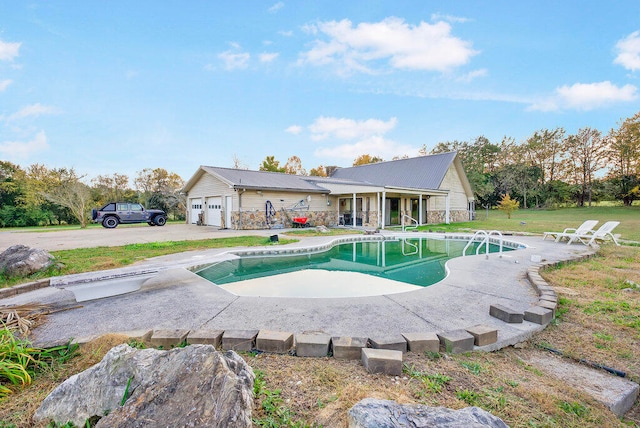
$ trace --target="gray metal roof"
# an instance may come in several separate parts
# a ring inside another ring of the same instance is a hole
[[[246,170],[206,166],[200,167],[205,171],[219,177],[235,188],[263,189],[284,190],[301,191],[319,193],[328,193],[327,189],[323,188],[305,180],[302,176],[272,172]]]
[[[376,185],[383,186],[422,189],[439,189],[440,185],[456,156],[456,151],[438,154],[364,165],[353,167],[337,169],[331,177],[339,179],[346,179],[365,182]]]

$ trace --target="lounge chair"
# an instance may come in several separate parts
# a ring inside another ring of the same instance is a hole
[[[569,244],[578,240],[584,244],[589,246],[599,240],[602,241],[612,240],[616,245],[620,245],[612,232],[621,222],[615,221],[610,221],[604,223],[599,229],[595,231],[591,231],[581,234],[576,233],[569,238]]]
[[[598,220],[587,220],[581,225],[577,228],[567,228],[562,232],[544,232],[543,239],[546,239],[548,235],[554,238],[557,243],[563,239],[571,239],[571,237],[577,234],[579,235],[583,235],[589,232],[594,232],[594,228],[598,222]]]

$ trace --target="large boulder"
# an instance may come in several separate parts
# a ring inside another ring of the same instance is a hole
[[[34,248],[19,244],[8,248],[0,254],[0,272],[4,272],[7,277],[17,276],[27,276],[47,268],[53,264],[54,260],[53,256],[45,250]]]
[[[349,428],[415,428],[420,427],[457,428],[461,427],[470,428],[509,428],[506,424],[499,418],[484,410],[477,407],[469,407],[459,410],[454,410],[443,407],[432,407],[424,405],[402,405],[390,400],[364,399],[354,405],[349,411],[348,417],[349,421]]]
[[[158,426],[207,427],[250,427],[254,376],[252,369],[233,350],[222,354],[210,345],[196,345],[164,351],[153,349],[136,349],[124,344],[115,347],[108,352],[101,362],[81,373],[73,376],[57,387],[44,401],[33,417],[36,422],[56,421],[61,424],[71,421],[77,426],[84,426],[87,419],[98,420],[96,427],[153,427]]]

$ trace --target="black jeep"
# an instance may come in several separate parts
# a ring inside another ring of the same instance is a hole
[[[139,203],[117,202],[110,202],[99,210],[95,209],[92,210],[92,221],[95,223],[102,223],[103,227],[108,228],[115,228],[120,223],[140,223],[145,222],[152,226],[162,226],[166,224],[167,218],[166,213],[162,210],[151,209],[147,210]]]

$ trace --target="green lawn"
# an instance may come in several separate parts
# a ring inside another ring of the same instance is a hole
[[[448,225],[434,225],[421,227],[420,230],[444,230],[448,231],[471,230],[495,230],[534,233],[542,234],[547,231],[561,231],[568,227],[578,227],[584,220],[599,220],[598,227],[607,221],[619,221],[620,225],[614,230],[614,234],[620,234],[623,240],[640,242],[640,207],[601,207],[566,208],[554,210],[518,210],[512,214],[512,218],[508,219],[504,212],[497,210],[490,210],[487,218],[487,212],[483,210],[477,212],[476,220],[472,222],[455,223]]]

